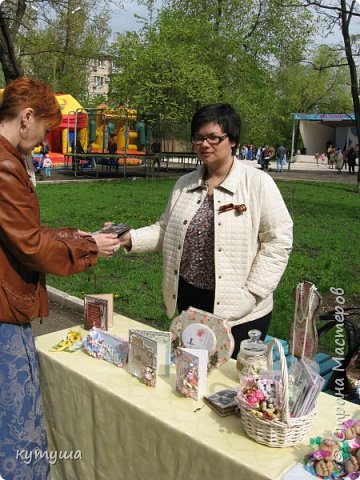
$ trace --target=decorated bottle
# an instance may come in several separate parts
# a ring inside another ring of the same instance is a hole
[[[240,349],[237,358],[237,368],[239,375],[248,377],[257,376],[260,371],[267,368],[267,359],[266,355],[267,345],[260,339],[261,335],[261,330],[253,329],[248,332],[249,338],[244,340],[240,343]]]

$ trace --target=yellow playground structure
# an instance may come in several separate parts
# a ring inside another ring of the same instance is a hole
[[[97,156],[104,156],[108,151],[108,144],[111,137],[116,144],[117,165],[123,165],[126,158],[126,165],[141,165],[141,158],[149,149],[152,142],[153,127],[138,118],[136,110],[121,106],[117,109],[110,109],[104,103],[93,109],[84,109],[75,98],[68,94],[56,96],[62,112],[62,122],[60,126],[50,131],[47,138],[50,150],[50,156],[55,166],[63,166],[65,162],[64,157],[76,154],[93,153]]]

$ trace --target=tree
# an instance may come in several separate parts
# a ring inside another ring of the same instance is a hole
[[[61,4],[48,5],[48,10],[42,10],[42,16],[31,28],[24,32],[20,39],[20,55],[24,64],[25,71],[39,78],[52,85],[55,91],[70,93],[83,102],[88,100],[87,89],[87,80],[91,67],[91,59],[107,59],[107,50],[108,40],[110,36],[108,7],[103,6],[95,0],[82,1],[79,5],[79,0],[68,0]]]
[[[256,61],[261,60],[278,60],[279,58],[292,56],[294,52],[303,49],[306,44],[312,25],[311,20],[312,16],[310,12],[306,11],[300,13],[296,7],[300,2],[288,0],[284,2],[279,6],[272,0],[164,0],[167,7],[173,11],[178,11],[202,20],[204,25],[212,25],[219,37],[230,40],[236,50],[245,51]]]
[[[112,98],[117,99],[117,103],[128,103],[145,113],[158,114],[170,119],[189,119],[190,113],[200,104],[206,102],[211,98],[218,98],[218,80],[215,75],[211,64],[206,64],[199,51],[198,45],[194,40],[197,35],[205,35],[198,19],[185,19],[179,14],[172,14],[167,11],[160,14],[156,24],[157,28],[144,28],[142,34],[130,33],[119,36],[113,48],[113,54],[121,67],[121,72],[113,78]]]
[[[359,36],[352,34],[351,30],[353,18],[360,18],[360,6],[358,0],[330,0],[326,1],[322,0],[305,0],[301,5],[303,9],[313,8],[322,18],[325,24],[328,35],[332,33],[337,29],[340,31],[342,37],[343,45],[336,44],[335,48],[343,53],[343,58],[337,63],[328,62],[327,68],[338,67],[346,64],[349,70],[351,94],[352,98],[356,130],[358,139],[360,140],[360,112],[359,89],[356,61],[355,60],[359,46]],[[359,166],[357,180],[357,192],[360,193],[360,168]],[[281,6],[283,2],[276,2]]]
[[[108,25],[110,16],[109,11],[110,3],[105,1],[89,0],[36,0],[30,3],[25,0],[7,0],[0,7],[0,59],[6,83],[23,74],[35,76],[53,85],[55,90],[71,93],[80,99],[86,99],[86,81],[90,65],[90,59],[107,58],[107,47],[111,32]],[[120,4],[117,0],[111,4]]]
[[[334,111],[351,111],[351,97],[348,84],[348,73],[345,67],[335,69],[323,68],[330,62],[339,63],[339,54],[327,45],[323,45],[316,48],[307,61],[290,62],[286,61],[277,69],[276,78],[278,104],[277,131],[279,136],[277,143],[283,142],[288,143],[287,136],[292,127],[292,120],[289,116],[289,112],[316,113],[330,113]],[[294,148],[295,152],[299,146],[299,127],[297,123],[295,133]]]
[[[160,113],[168,117],[190,119],[195,109],[202,104],[217,101],[229,101],[239,109],[243,119],[243,139],[259,142],[268,136],[275,137],[275,131],[269,131],[269,112],[275,111],[276,98],[274,91],[273,71],[286,49],[288,56],[300,50],[300,43],[305,41],[308,34],[307,15],[288,18],[287,12],[277,12],[279,20],[275,21],[275,13],[271,9],[271,2],[266,2],[267,10],[255,11],[251,1],[226,0],[222,2],[171,2],[159,12],[157,19],[152,15],[151,24],[145,25],[139,34],[133,33],[119,36],[112,49],[113,54],[122,70],[113,80],[113,93],[115,97],[145,111]],[[249,25],[250,19],[255,15],[256,20]],[[249,21],[246,25],[240,18],[245,18]]]
[[[15,52],[14,42],[18,29],[18,25],[22,22],[25,12],[25,0],[20,0],[17,2],[11,2],[11,1],[2,3],[0,7],[0,61],[2,66],[5,82],[8,83],[12,80],[24,74],[21,65]]]

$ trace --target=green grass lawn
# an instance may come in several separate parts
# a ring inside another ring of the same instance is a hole
[[[314,283],[324,295],[328,304],[335,306],[335,295],[330,294],[330,287],[342,288],[349,306],[360,299],[359,273],[360,243],[359,239],[360,197],[351,185],[326,183],[278,181],[279,186],[294,222],[294,246],[288,267],[276,291],[272,325],[270,333],[281,338],[288,338],[289,326],[293,320],[294,304],[292,298],[292,290],[301,281],[306,279]],[[152,223],[158,219],[164,209],[175,179],[141,180],[125,181],[103,183],[83,183],[79,182],[59,185],[38,185],[43,224],[50,226],[75,226],[83,230],[92,231],[102,226],[104,221],[128,222],[135,228]],[[115,293],[115,311],[164,330],[169,326],[162,300],[161,285],[162,270],[161,255],[157,253],[136,255],[121,253],[114,258],[101,260],[93,271],[66,278],[49,275],[48,284],[79,297],[93,293]]]

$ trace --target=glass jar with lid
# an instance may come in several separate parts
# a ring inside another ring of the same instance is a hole
[[[248,332],[249,338],[244,340],[240,343],[240,349],[237,358],[237,368],[239,375],[248,377],[253,376],[257,376],[260,371],[267,368],[267,356],[266,358],[267,345],[260,339],[261,335],[261,330],[253,329]]]

